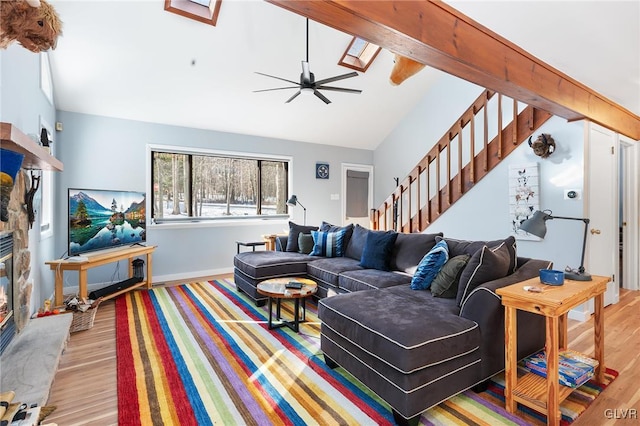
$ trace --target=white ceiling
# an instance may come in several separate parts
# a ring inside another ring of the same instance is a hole
[[[257,75],[257,71],[297,81],[305,54],[305,18],[261,1],[223,0],[216,27],[206,25],[163,10],[163,0],[112,1],[80,0],[50,0],[63,22],[63,34],[51,56],[56,105],[61,110],[197,128],[367,149],[374,149],[425,94],[442,73],[427,68],[398,87],[389,85],[388,77],[393,65],[393,55],[384,49],[367,72],[331,85],[364,90],[360,95],[332,92],[323,92],[333,103],[326,105],[314,96],[300,96],[288,104],[283,103],[294,93],[294,89],[261,93],[251,91],[289,85],[284,82]],[[635,113],[640,115],[640,1],[523,2],[451,1],[453,6],[548,63]],[[311,21],[309,62],[317,80],[352,71],[336,64],[352,36]]]

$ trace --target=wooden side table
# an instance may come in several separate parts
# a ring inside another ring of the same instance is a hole
[[[604,296],[610,277],[592,276],[592,281],[578,281],[566,280],[562,286],[552,286],[541,284],[538,277],[498,289],[495,292],[502,297],[502,303],[505,307],[505,401],[507,412],[515,413],[519,403],[545,414],[549,425],[559,425],[560,419],[559,405],[574,389],[559,384],[559,371],[558,354],[560,349],[566,349],[568,341],[567,330],[567,312],[594,297],[594,326],[595,358],[600,362],[594,376],[598,382],[603,383],[605,370],[604,357]],[[545,349],[547,357],[547,379],[530,372],[518,380],[517,373],[517,338],[516,313],[518,309],[545,316],[546,320],[546,334]],[[524,286],[535,286],[544,289],[540,294],[524,290]]]
[[[317,292],[317,283],[310,279],[299,277],[285,277],[283,278],[274,278],[260,282],[257,286],[257,292],[268,297],[269,310],[268,329],[272,329],[287,326],[297,333],[299,330],[299,323],[306,320],[306,298]],[[294,316],[292,321],[286,321],[281,319],[281,300],[291,299],[294,300]],[[295,281],[302,284],[302,289],[287,289],[286,284],[291,281]],[[282,321],[277,324],[273,324],[272,319],[272,307],[274,298],[276,302],[276,319]],[[302,306],[302,316],[300,316],[300,303]]]

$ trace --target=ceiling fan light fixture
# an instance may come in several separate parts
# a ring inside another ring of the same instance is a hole
[[[300,89],[300,90],[302,94],[309,95],[314,93],[314,89],[310,87],[304,87]]]

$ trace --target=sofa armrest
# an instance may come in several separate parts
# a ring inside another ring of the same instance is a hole
[[[459,315],[476,322],[479,326],[482,338],[481,350],[481,373],[483,379],[488,378],[504,369],[505,358],[504,319],[504,309],[502,305],[500,296],[495,293],[496,289],[538,276],[540,269],[550,269],[553,262],[535,259],[518,258],[518,262],[521,266],[512,274],[506,277],[485,283],[472,291],[463,303]],[[518,349],[518,359],[523,358],[544,347],[545,339],[545,320],[544,316],[534,314],[518,310],[517,315]]]

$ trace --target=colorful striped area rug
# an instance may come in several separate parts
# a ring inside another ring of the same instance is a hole
[[[118,415],[120,425],[275,425],[336,424],[353,425],[394,424],[390,407],[341,368],[331,370],[325,365],[320,349],[320,327],[315,304],[308,303],[305,321],[297,334],[287,328],[267,330],[267,307],[258,307],[236,290],[232,280],[215,280],[127,293],[116,299]],[[421,425],[458,425],[543,424],[545,418],[533,413],[520,412],[522,419],[504,411],[503,384],[498,377],[484,393],[465,392],[422,414]],[[562,406],[564,423],[571,423],[605,387],[589,383],[573,394]],[[283,317],[292,316],[290,303],[283,303]],[[612,380],[618,375],[609,369],[607,379]]]

